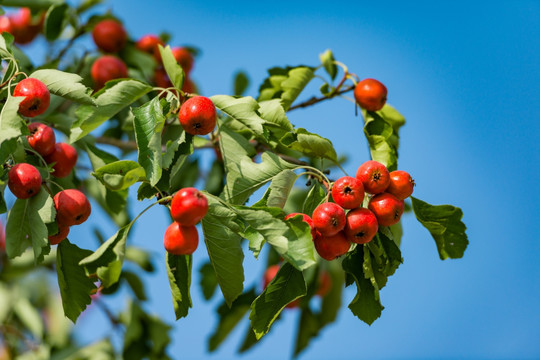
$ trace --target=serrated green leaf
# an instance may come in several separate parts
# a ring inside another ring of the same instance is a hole
[[[208,351],[212,352],[216,350],[220,345],[228,336],[243,318],[250,308],[250,306],[256,298],[255,289],[251,289],[238,297],[233,303],[230,308],[226,303],[222,303],[217,310],[219,318],[218,325],[213,333],[210,337],[208,343]]]
[[[138,162],[144,168],[147,178],[152,186],[156,185],[160,178],[162,173],[161,136],[161,132],[165,119],[159,98],[157,96],[143,105],[133,110],[134,117],[134,127],[138,150]]]
[[[436,243],[441,260],[449,258],[462,258],[469,242],[465,232],[466,228],[465,224],[461,220],[464,214],[460,208],[449,205],[431,205],[421,200],[411,197],[413,210],[418,221],[430,232]]]
[[[292,132],[288,133],[285,137],[281,139],[282,143],[292,149],[300,152],[307,156],[312,157],[326,158],[336,163],[338,162],[336,152],[331,141],[319,135],[310,132],[302,128],[298,128],[294,133]]]
[[[79,315],[91,302],[90,294],[97,288],[94,283],[86,274],[84,268],[79,265],[79,262],[86,257],[90,256],[91,251],[82,249],[71,243],[67,239],[58,244],[56,266],[61,297],[65,315],[73,322],[75,323]]]
[[[17,97],[9,96],[1,111],[0,116],[0,144],[2,144],[8,140],[15,139],[22,135],[29,134],[28,128],[22,117],[18,113],[20,101],[24,100],[24,97]]]
[[[127,189],[132,185],[139,181],[142,181],[146,179],[146,173],[142,166],[141,166],[136,162],[129,160],[121,160],[106,165],[99,168],[92,174],[106,186],[110,189],[115,191]]]
[[[0,36],[0,57],[3,59],[13,58],[11,46],[12,46],[14,39],[13,35],[12,35],[8,32],[3,32]]]
[[[314,209],[326,200],[326,192],[319,182],[315,182],[312,186],[307,195],[303,204],[302,213],[309,215],[307,216],[312,216]]]
[[[57,39],[63,31],[68,20],[68,16],[69,6],[66,4],[60,4],[62,5],[53,6],[49,8],[46,14],[45,20],[43,28],[43,32],[47,40],[52,41]]]
[[[276,207],[283,208],[288,198],[290,192],[294,184],[298,177],[298,175],[291,170],[286,169],[282,171],[275,176],[272,180],[269,189],[269,193],[267,201],[267,207]]]
[[[258,101],[268,100],[278,98],[282,100],[283,109],[288,110],[292,103],[298,96],[309,82],[315,77],[314,72],[312,68],[304,66],[299,66],[297,67],[291,67],[281,68],[277,67],[269,69],[269,76],[259,88],[259,96]]]
[[[8,214],[6,229],[6,251],[9,258],[12,259],[22,254],[27,247],[31,245],[33,249],[35,258],[38,263],[43,261],[43,257],[49,253],[50,249],[48,238],[48,232],[46,224],[55,221],[56,214],[53,201],[46,191],[40,191],[38,194],[31,198],[23,200],[18,198]]]
[[[236,221],[236,213],[224,206],[212,196],[208,194],[209,211],[202,220],[202,227],[204,238],[211,264],[216,275],[217,280],[226,302],[230,306],[235,299],[242,293],[244,277],[243,262],[244,256],[241,245],[241,236],[237,234],[240,232],[241,228]]]
[[[252,327],[257,339],[259,339],[269,331],[271,325],[286,305],[295,300],[307,294],[306,284],[302,272],[296,269],[288,263],[284,263],[280,268],[276,275],[259,297],[252,303],[250,317]]]
[[[263,101],[259,102],[260,108],[259,107],[260,116],[266,121],[268,125],[274,125],[285,131],[293,131],[293,126],[287,118],[285,110],[282,105],[280,99],[273,99],[271,100]]]
[[[176,89],[181,91],[185,78],[185,74],[181,66],[177,62],[171,50],[170,46],[166,46],[164,49],[161,45],[158,45],[162,60],[163,65],[165,69],[169,78]]]
[[[200,286],[205,300],[210,300],[215,292],[218,285],[216,275],[210,262],[206,262],[199,268],[200,278]]]
[[[192,303],[190,293],[192,262],[192,255],[184,255],[178,256],[167,253],[166,258],[167,272],[171,289],[174,307],[177,320],[188,315],[189,308],[192,308]]]
[[[337,67],[335,63],[335,59],[331,50],[326,50],[325,52],[320,54],[319,56],[321,63],[326,71],[330,76],[332,80],[334,80],[336,76],[338,71]]]
[[[144,95],[151,91],[152,87],[142,82],[131,79],[122,79],[108,82],[105,87],[96,94],[95,102],[96,106],[84,105],[80,107],[76,110],[77,120],[71,129],[70,142],[74,142],[80,139],[98,127],[107,120],[114,116],[123,109],[131,104]]]
[[[224,178],[225,174],[223,164],[222,162],[216,159],[212,164],[212,166],[206,177],[205,190],[213,195],[218,195],[222,192],[224,185]]]
[[[43,82],[47,87],[51,93],[69,100],[90,106],[94,104],[94,99],[90,96],[91,90],[80,82],[84,79],[77,74],[69,73],[53,69],[42,69],[34,72],[28,77],[35,78]]]
[[[259,109],[259,105],[256,100],[249,96],[238,98],[226,95],[215,95],[210,98],[216,107],[218,109],[233,119],[242,123],[248,128],[257,136],[265,139],[267,135],[263,125],[267,124],[265,120],[261,118],[258,112]]]

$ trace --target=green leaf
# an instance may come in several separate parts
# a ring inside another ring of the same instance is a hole
[[[291,170],[286,169],[280,172],[273,178],[269,188],[269,192],[267,202],[267,207],[276,207],[283,208],[288,198],[290,192],[294,184],[298,177],[298,175]]]
[[[33,72],[30,76],[31,78],[35,78],[43,82],[47,87],[51,93],[75,102],[90,106],[94,104],[94,99],[90,96],[91,90],[80,82],[84,79],[77,74],[69,73],[53,69],[44,69]]]
[[[50,250],[46,223],[54,222],[56,214],[53,201],[46,191],[40,191],[38,194],[31,198],[23,200],[18,198],[8,214],[6,229],[6,251],[9,258],[12,259],[22,254],[27,247],[31,245],[33,248],[35,258],[37,262],[43,261],[44,255],[48,254]]]
[[[217,281],[220,287],[226,302],[230,306],[235,299],[242,293],[244,277],[243,262],[244,256],[241,245],[241,236],[237,234],[241,231],[241,226],[237,223],[236,214],[232,210],[224,206],[212,196],[208,193],[207,197],[209,205],[208,212],[202,221],[202,227],[204,238],[211,264],[216,275]]]
[[[22,118],[18,113],[19,105],[22,100],[24,100],[24,97],[17,97],[9,96],[1,111],[0,116],[0,144],[8,140],[17,138],[22,135],[29,134],[28,128],[26,124]]]
[[[258,112],[259,108],[259,105],[256,100],[249,96],[247,97],[242,97],[238,98],[226,95],[215,95],[210,98],[216,107],[218,109],[233,119],[243,124],[253,132],[257,136],[263,138],[267,137],[264,127],[266,121],[260,117]]]
[[[91,251],[82,249],[71,243],[67,239],[58,244],[56,266],[61,297],[65,315],[75,323],[79,315],[91,302],[90,294],[97,288],[94,283],[86,274],[84,268],[79,265],[82,260],[92,254]]]
[[[33,334],[36,339],[42,339],[44,330],[43,320],[40,313],[38,311],[30,302],[28,298],[20,296],[13,304],[13,310],[16,315],[26,329],[27,329]]]
[[[112,360],[116,359],[114,348],[109,339],[104,339],[81,348],[77,349],[66,356],[59,356],[59,354],[64,355],[64,351],[56,353],[51,359],[52,360],[108,360]]]
[[[154,69],[156,65],[156,62],[152,55],[141,51],[137,49],[133,44],[127,44],[121,51],[119,55],[125,62],[128,67],[138,69],[142,72],[146,79],[152,79],[154,76]]]
[[[281,98],[284,109],[287,110],[309,82],[315,77],[314,72],[312,68],[304,66],[300,66],[298,67],[293,67],[281,68],[277,67],[269,69],[269,76],[259,88],[259,96],[258,101],[268,100],[277,98]]]
[[[218,285],[216,275],[210,262],[206,262],[199,268],[200,278],[200,286],[204,296],[205,300],[210,300],[215,292]]]
[[[285,306],[291,302],[307,294],[306,284],[302,272],[296,269],[288,263],[284,263],[280,268],[278,272],[259,297],[252,303],[250,317],[252,327],[257,339],[259,339],[269,331],[270,327]]]
[[[291,132],[281,139],[282,143],[292,149],[300,152],[307,156],[312,157],[326,158],[336,163],[338,162],[336,152],[331,141],[314,133],[311,133],[302,128],[298,128],[295,133]]]
[[[206,177],[205,190],[210,193],[217,196],[222,192],[224,185],[224,178],[225,174],[224,169],[222,162],[217,159],[212,163],[212,166]]]
[[[138,300],[143,301],[147,300],[147,297],[145,291],[144,285],[142,281],[137,274],[129,271],[124,271],[121,275],[123,279],[127,282],[129,286]]]
[[[311,216],[316,207],[326,200],[326,191],[317,180],[312,186],[307,195],[303,204],[302,213],[306,214],[309,216]]]
[[[259,102],[260,109],[259,107],[260,116],[266,121],[268,125],[272,125],[276,126],[285,131],[293,131],[293,126],[287,118],[285,110],[282,105],[280,99],[274,99],[270,100]]]
[[[243,71],[239,71],[235,73],[234,78],[234,87],[233,91],[235,96],[242,96],[246,90],[249,86],[249,78],[245,72]]]
[[[369,251],[363,246],[357,246],[355,250],[347,254],[342,263],[343,270],[352,276],[357,286],[357,293],[353,301],[349,304],[349,308],[353,314],[363,321],[370,325],[378,318],[379,318],[384,307],[382,306],[378,297],[378,289],[375,289],[371,281],[364,276],[364,251]]]
[[[99,168],[92,174],[106,186],[112,190],[123,190],[128,188],[135,183],[146,179],[146,173],[143,167],[142,167],[136,162],[129,160],[121,160],[106,165]]]
[[[465,224],[461,220],[464,214],[460,208],[449,205],[431,205],[421,200],[411,197],[413,210],[418,221],[430,232],[436,243],[441,260],[449,258],[461,258],[465,251],[469,242],[465,232],[466,228]]]
[[[320,54],[319,56],[321,63],[326,71],[330,76],[332,80],[334,80],[336,76],[338,71],[337,67],[335,63],[335,59],[331,50],[326,50],[325,52]]]
[[[80,107],[76,110],[77,120],[73,125],[71,131],[70,140],[72,143],[82,138],[105,122],[107,120],[113,117],[120,111],[134,102],[138,99],[152,90],[152,87],[142,82],[131,79],[109,81],[104,88],[94,95],[96,96],[95,102],[96,106],[84,105]]]
[[[50,6],[61,5],[65,0],[3,0],[1,5],[8,7],[27,7],[38,10],[45,9],[49,8]]]
[[[238,297],[233,303],[230,308],[226,303],[222,303],[217,310],[219,318],[218,325],[209,339],[208,346],[208,350],[211,352],[215,351],[239,323],[248,311],[252,303],[256,297],[255,289],[251,289]]]
[[[3,32],[0,36],[0,56],[2,59],[6,59],[13,58],[12,51],[12,47],[14,39],[13,35],[7,32]]]
[[[172,83],[176,89],[181,91],[184,81],[185,75],[183,70],[176,60],[171,50],[170,45],[164,48],[160,45],[158,45],[162,60],[163,65],[168,76]]]
[[[138,162],[143,167],[146,172],[146,176],[152,186],[156,185],[161,177],[162,172],[161,137],[161,133],[165,120],[162,107],[159,98],[157,96],[140,107],[133,109],[135,134],[138,148]]]
[[[188,315],[189,308],[193,307],[190,295],[191,276],[192,264],[192,255],[184,255],[178,256],[167,253],[166,258],[167,272],[169,279],[175,312],[177,320]]]
[[[57,39],[65,28],[68,20],[68,16],[69,6],[66,4],[59,5],[50,7],[46,14],[45,21],[43,28],[43,32],[47,40],[52,41]]]
[[[147,272],[154,272],[155,269],[153,263],[152,263],[150,254],[147,251],[137,247],[131,246],[126,248],[125,255],[125,259],[139,266],[143,270]]]

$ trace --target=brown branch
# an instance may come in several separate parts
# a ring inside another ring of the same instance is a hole
[[[103,136],[95,138],[96,143],[114,146],[122,150],[130,151],[134,151],[138,150],[138,147],[136,141],[130,140],[123,140],[115,138]],[[214,148],[214,144],[209,144],[201,146],[194,146],[194,149],[205,149]],[[166,147],[164,144],[162,147],[162,151],[166,151]]]
[[[325,96],[317,98],[318,97],[313,97],[303,102],[290,107],[287,111],[291,111],[299,108],[303,108],[311,106],[320,102],[334,98],[334,97],[345,93],[350,91],[354,89],[354,85],[351,85],[336,92],[331,94],[329,97]]]

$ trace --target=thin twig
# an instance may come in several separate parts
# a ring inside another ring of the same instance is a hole
[[[308,107],[323,101],[328,100],[332,98],[350,91],[354,89],[354,88],[353,84],[339,91],[334,93],[329,96],[325,96],[317,98],[318,97],[313,97],[303,102],[290,107],[288,111],[296,110],[295,109]]]

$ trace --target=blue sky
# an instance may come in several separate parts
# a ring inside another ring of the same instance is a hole
[[[401,132],[399,168],[409,171],[416,180],[415,196],[433,204],[449,203],[463,208],[470,244],[463,259],[440,261],[433,240],[411,215],[403,217],[404,235],[402,246],[404,262],[382,292],[383,314],[371,327],[357,320],[346,307],[355,295],[353,289],[346,290],[338,321],[324,330],[303,354],[301,359],[356,358],[540,358],[540,310],[537,303],[540,296],[540,237],[537,231],[539,194],[537,183],[540,158],[539,140],[540,48],[540,1],[370,2],[237,2],[153,1],[151,7],[145,0],[110,1],[103,8],[110,8],[123,20],[132,38],[167,30],[173,35],[172,45],[194,45],[203,50],[193,69],[193,77],[205,95],[231,93],[233,72],[245,69],[252,81],[248,93],[254,96],[269,67],[301,64],[318,65],[318,54],[328,48],[358,76],[379,78],[389,89],[388,101],[404,114],[408,122]],[[290,121],[333,140],[336,150],[351,157],[345,168],[351,174],[368,157],[360,118],[355,117],[352,103],[339,99],[290,113]],[[207,303],[202,299],[196,270],[192,288],[194,308],[188,318],[176,322],[170,354],[181,358],[233,358],[248,323],[244,322],[218,351],[211,355],[206,353],[206,340],[217,322],[213,314],[219,299]],[[130,241],[153,250],[160,270],[147,281],[151,298],[148,308],[173,324],[174,316],[163,261],[162,237],[169,220],[162,210],[154,209],[139,220]],[[243,358],[282,358],[291,356],[298,313],[288,310],[262,343]],[[84,342],[98,337],[105,320],[96,308],[80,322],[78,333]],[[256,281],[262,274],[262,268],[246,253],[247,281]],[[92,246],[94,241],[86,238],[91,224],[74,228],[72,237]],[[206,257],[202,242],[195,255],[195,270]],[[117,297],[109,305],[120,309],[125,301]],[[116,229],[104,220],[103,230],[112,234]],[[134,204],[134,213],[146,204]],[[94,224],[104,216],[96,212]]]

